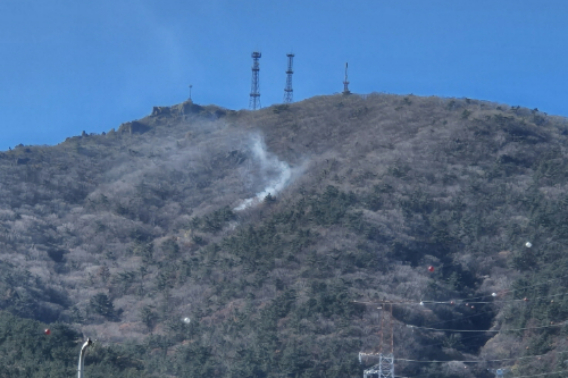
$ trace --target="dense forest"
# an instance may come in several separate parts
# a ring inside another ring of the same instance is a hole
[[[187,102],[169,107],[155,107],[150,115],[99,135],[84,132],[56,146],[19,146],[0,155],[0,377],[74,376],[80,345],[89,336],[96,344],[86,355],[86,377],[270,377],[311,378],[359,377],[373,364],[393,329],[396,376],[434,378],[493,377],[495,369],[505,369],[505,377],[529,376],[564,377],[568,372],[568,191],[568,121],[537,110],[467,99],[370,94],[321,96],[300,102],[250,111],[237,111]]]

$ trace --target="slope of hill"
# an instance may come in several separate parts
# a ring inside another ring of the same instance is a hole
[[[358,362],[358,351],[376,352],[379,345],[380,314],[376,307],[352,302],[399,301],[393,308],[396,369],[406,376],[447,377],[484,377],[491,368],[506,366],[525,375],[561,370],[565,359],[568,309],[565,245],[568,241],[567,150],[568,121],[532,110],[465,99],[370,94],[366,96],[325,96],[251,112],[185,103],[170,107],[156,107],[150,116],[124,124],[104,135],[82,134],[53,147],[23,146],[0,154],[0,307],[20,317],[68,324],[105,345],[133,343],[122,351],[144,355],[142,369],[154,376],[218,375],[235,377],[296,376],[330,377],[358,376],[373,360]],[[450,363],[418,363],[404,360],[454,361]],[[461,360],[478,361],[466,366]]]

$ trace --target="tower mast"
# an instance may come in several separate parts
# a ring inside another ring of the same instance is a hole
[[[287,54],[288,60],[288,64],[286,72],[287,76],[286,77],[286,85],[284,91],[284,103],[292,103],[293,101],[292,75],[293,73],[293,59],[295,55],[293,53],[289,53]]]
[[[259,60],[261,57],[261,53],[256,51],[251,54],[251,56],[253,59],[252,71],[251,90],[249,104],[249,109],[254,110],[261,108],[260,102],[259,81]]]
[[[343,83],[344,87],[344,89],[342,93],[345,95],[347,95],[351,94],[348,87],[349,83],[348,78],[348,64],[346,61],[345,66],[345,74]]]

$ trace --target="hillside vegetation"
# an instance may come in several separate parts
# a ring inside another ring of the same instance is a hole
[[[397,375],[412,377],[491,377],[491,369],[507,367],[511,376],[567,371],[568,294],[568,181],[567,120],[533,110],[466,99],[369,94],[323,96],[251,112],[185,103],[170,107],[156,107],[150,116],[124,124],[103,135],[81,134],[53,147],[22,146],[0,153],[0,310],[0,334],[10,321],[41,329],[37,321],[58,326],[69,348],[48,357],[45,352],[3,364],[24,377],[49,376],[76,358],[83,335],[94,339],[98,349],[85,361],[91,372],[104,371],[107,377],[135,376],[312,377],[357,377],[376,361],[372,357],[359,362],[358,352],[379,352],[381,328],[386,336],[391,313],[381,314],[377,301],[399,302],[392,307]],[[0,335],[0,348],[32,348],[17,341]],[[28,367],[36,362],[52,358],[42,374]]]

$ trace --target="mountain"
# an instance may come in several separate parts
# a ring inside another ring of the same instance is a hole
[[[568,299],[568,258],[564,248],[568,242],[567,147],[568,121],[533,110],[468,99],[373,94],[320,96],[300,102],[250,111],[237,111],[187,102],[169,107],[155,107],[150,115],[99,135],[83,133],[55,146],[22,146],[0,153],[0,305],[5,319],[35,327],[45,323],[64,329],[71,346],[90,336],[101,349],[85,362],[94,374],[104,361],[105,376],[121,376],[332,377],[358,376],[377,361],[374,355],[359,359],[359,351],[371,354],[389,349],[392,327],[397,375],[412,377],[490,377],[490,369],[505,368],[514,376],[566,370]],[[15,338],[0,338],[0,346],[9,347]]]

